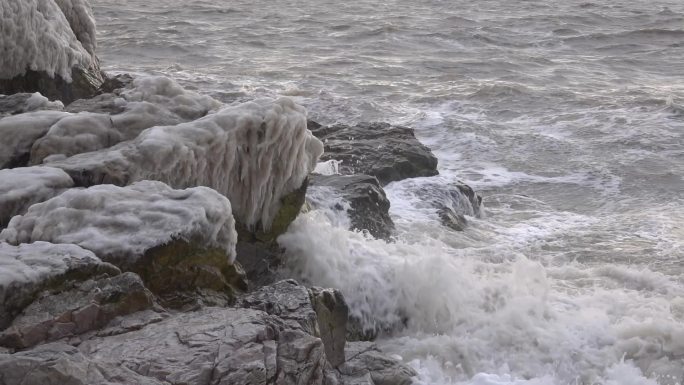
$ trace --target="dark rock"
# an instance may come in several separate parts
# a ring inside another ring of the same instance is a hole
[[[282,263],[283,253],[277,244],[253,241],[251,242],[243,241],[239,238],[236,248],[236,260],[244,269],[250,290],[272,284],[281,279],[278,269]]]
[[[98,91],[98,93],[114,93],[117,91],[130,86],[133,83],[134,77],[128,74],[120,74],[113,76],[106,76],[103,82]]]
[[[457,183],[442,184],[436,183],[421,184],[417,190],[417,194],[426,202],[436,208],[442,224],[456,231],[461,231],[466,227],[467,223],[466,216],[475,217],[481,217],[481,206],[482,198],[476,194],[472,188],[464,183],[459,182]]]
[[[342,295],[338,290],[331,289],[311,288],[311,299],[318,321],[320,336],[323,341],[328,362],[334,367],[337,367],[345,362],[345,351],[347,322],[349,314],[349,309]]]
[[[62,111],[37,111],[24,115],[17,115],[10,116],[0,119],[0,169],[9,168],[22,167],[29,164],[31,148],[37,140],[45,135],[53,124],[69,114]]]
[[[15,246],[0,242],[0,275],[3,270],[11,274],[5,279],[0,279],[0,330],[7,328],[21,311],[35,300],[38,294],[46,290],[52,290],[56,291],[69,289],[74,284],[95,277],[120,275],[120,270],[111,264],[102,262],[91,252],[74,245],[54,244],[43,242],[34,243]]]
[[[341,375],[342,382],[346,385],[412,385],[413,379],[417,374],[414,370],[395,359],[389,357],[384,354],[372,342],[351,342],[347,344],[346,353],[347,361],[342,365],[338,369]]]
[[[44,96],[51,100],[61,100],[65,105],[77,99],[89,98],[96,94],[104,80],[103,75],[98,68],[85,68],[77,66],[72,68],[72,82],[67,82],[58,75],[52,77],[45,72],[28,70],[24,75],[18,76],[11,79],[0,79],[0,93],[4,94],[27,93],[39,92]]]
[[[114,277],[85,281],[73,289],[57,293],[46,293],[24,309],[20,315],[14,319],[11,326],[0,334],[0,345],[15,349],[24,349],[40,343],[66,338],[100,328],[116,317],[151,308],[153,304],[153,296],[145,287],[139,277],[132,273],[125,273]]]
[[[361,123],[355,126],[338,125],[330,126],[321,126],[313,122],[309,122],[308,126],[315,136],[322,140],[325,146],[325,153],[320,159],[324,161],[333,159],[343,162],[339,165],[341,174],[365,174],[377,177],[382,185],[399,180],[416,177],[437,175],[437,159],[428,148],[417,140],[412,129],[401,126],[395,126],[385,123]]]
[[[394,223],[389,214],[390,203],[378,181],[375,177],[366,175],[332,175],[328,176],[313,174],[310,178],[310,190],[314,193],[322,188],[330,190],[348,203],[350,207],[347,212],[351,222],[352,229],[365,230],[378,239],[388,239],[394,231]],[[311,202],[315,205],[320,204],[329,204],[328,200],[321,202]],[[332,205],[334,209],[344,209],[338,205]]]

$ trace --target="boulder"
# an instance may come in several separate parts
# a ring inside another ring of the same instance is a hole
[[[341,375],[341,382],[346,385],[409,385],[413,384],[413,379],[417,374],[414,370],[397,360],[387,356],[378,349],[376,345],[371,342],[351,342],[347,344],[346,353],[347,361],[337,369]]]
[[[36,92],[37,93],[19,93],[11,95],[0,95],[0,118],[10,115],[25,113],[40,110],[62,110],[65,106],[60,102],[50,102],[47,98]]]
[[[347,329],[347,322],[349,315],[349,309],[340,291],[332,289],[312,288],[310,291],[312,304],[317,316],[318,324],[321,338],[324,344],[327,360],[333,367],[337,367],[345,362],[345,349]]]
[[[15,246],[0,242],[0,330],[7,328],[21,311],[35,300],[38,294],[46,290],[58,290],[71,287],[74,282],[81,282],[94,277],[107,276],[115,276],[120,274],[120,270],[111,264],[103,262],[91,252],[75,245],[55,244],[40,242]]]
[[[38,92],[52,100],[58,99],[67,104],[75,99],[93,96],[104,80],[95,53],[95,24],[90,5],[84,0],[26,0],[19,3],[0,2],[0,12],[3,28],[3,36],[0,40],[0,52],[4,52],[0,59],[0,93],[11,94],[22,92]]]
[[[313,134],[325,143],[325,153],[320,159],[325,160],[340,160],[339,171],[343,174],[364,174],[375,176],[383,186],[391,182],[416,177],[437,175],[437,159],[428,148],[417,140],[412,129],[401,126],[395,126],[385,123],[361,123],[355,126],[340,125],[322,126],[314,122],[309,121],[308,125]]]
[[[0,233],[0,240],[15,244],[45,241],[76,244],[124,270],[138,273],[151,291],[160,296],[167,306],[180,306],[197,297],[207,298],[210,302],[228,303],[236,292],[245,288],[242,270],[234,263],[236,236],[230,203],[225,197],[206,187],[197,187],[184,190],[175,190],[160,182],[142,181],[126,187],[102,185],[84,189],[72,189],[47,201],[31,206],[25,215],[13,217],[6,229]]]
[[[195,186],[210,186],[230,199],[236,219],[249,231],[262,230],[272,238],[278,235],[271,232],[273,225],[283,232],[289,223],[284,223],[300,211],[295,205],[304,198],[293,199],[292,208],[282,202],[287,196],[302,188],[306,178],[315,165],[323,150],[323,144],[306,129],[306,111],[286,97],[277,100],[263,99],[228,108],[194,121],[173,126],[158,126],[147,129],[133,140],[121,143],[107,150],[76,155],[61,161],[49,162],[50,166],[61,168],[71,175],[76,185],[86,187],[107,182],[121,186],[141,180],[161,180],[176,188]],[[287,215],[280,215],[281,208],[287,211]]]
[[[37,139],[42,137],[47,133],[51,126],[69,114],[62,111],[36,111],[24,114],[10,116],[0,119],[0,169],[26,166],[29,162],[31,149]]]
[[[11,218],[17,215],[25,213],[31,205],[44,201],[62,193],[67,189],[73,187],[73,182],[69,176],[63,170],[49,167],[29,167],[25,168],[17,168],[0,170],[0,229],[5,228],[8,224]]]
[[[154,302],[152,294],[147,290],[138,276],[132,273],[126,273],[109,278],[103,278],[96,280],[89,280],[79,284],[75,288],[57,293],[47,293],[25,308],[19,316],[14,319],[10,327],[0,333],[0,345],[11,349],[24,349],[37,344],[69,337],[100,328],[116,317],[151,308]]]
[[[365,175],[325,175],[311,174],[309,188],[309,197],[326,195],[323,199],[308,199],[312,206],[329,205],[331,209],[340,210],[346,210],[350,220],[351,230],[366,230],[374,237],[380,239],[389,239],[394,230],[394,223],[389,214],[390,203],[376,177]],[[349,205],[341,205],[337,202],[329,200],[330,192]]]

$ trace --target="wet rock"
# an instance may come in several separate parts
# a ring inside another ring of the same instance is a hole
[[[7,328],[21,311],[35,300],[38,294],[46,290],[58,290],[71,287],[74,282],[81,282],[93,277],[106,276],[117,276],[121,271],[113,265],[103,262],[91,252],[74,245],[58,244],[53,244],[45,242],[37,242],[15,246],[0,242],[0,330]]]
[[[120,335],[84,341],[78,348],[87,357],[95,357],[108,365],[125,367],[139,374],[156,380],[179,384],[321,384],[325,357],[321,340],[298,330],[289,328],[282,320],[258,310],[245,309],[206,308],[195,312],[175,315],[161,322],[149,325],[140,330]]]
[[[284,280],[268,286],[263,287],[258,290],[241,297],[238,302],[238,306],[253,309],[260,310],[280,318],[292,328],[301,330],[312,335],[318,335],[319,331],[317,321],[317,314],[312,305],[310,294],[306,287],[300,285],[294,280]]]
[[[412,189],[424,203],[434,207],[443,225],[448,227],[456,231],[462,231],[467,225],[467,221],[466,216],[480,218],[482,213],[481,206],[482,198],[476,194],[474,190],[469,186],[461,182],[453,183],[447,183],[429,182],[411,183],[414,181],[406,181],[405,184],[415,184]]]
[[[25,168],[17,168],[0,170],[0,229],[6,227],[12,217],[20,214],[24,214],[31,205],[47,200],[61,193],[67,189],[73,187],[73,182],[69,176],[65,172],[60,169],[45,167],[29,167]]]
[[[413,379],[417,374],[414,370],[395,359],[389,357],[382,353],[372,342],[351,342],[347,344],[346,353],[347,361],[342,365],[338,369],[341,376],[342,383],[346,385],[412,385]]]
[[[153,304],[153,296],[145,287],[141,279],[133,273],[125,273],[114,277],[86,281],[78,285],[73,289],[57,293],[46,293],[24,309],[20,315],[14,319],[10,327],[0,333],[0,346],[16,349],[24,349],[37,344],[69,337],[102,327],[116,317],[151,308]]]
[[[75,347],[60,342],[42,345],[30,350],[13,354],[0,354],[0,384],[5,385],[126,385],[131,384],[168,385],[168,382],[163,382],[134,372],[125,367],[96,361],[87,357]]]
[[[279,269],[283,262],[283,252],[277,244],[272,242],[267,243],[255,241],[247,242],[239,235],[239,240],[236,246],[236,261],[243,267],[248,281],[248,285],[250,290],[273,284],[282,279]]]
[[[342,174],[365,174],[377,177],[382,185],[408,178],[437,175],[437,159],[428,148],[417,140],[412,129],[401,126],[395,126],[385,123],[361,123],[355,126],[338,125],[330,126],[321,126],[316,123],[309,121],[309,129],[320,139],[325,143],[325,153],[320,159],[324,161],[332,159],[342,161],[338,168]]]
[[[129,74],[120,74],[112,76],[106,76],[98,92],[103,94],[106,93],[115,93],[120,90],[124,88],[128,87],[134,82],[134,77]]]
[[[349,204],[347,212],[351,222],[351,229],[360,230],[366,230],[373,236],[379,239],[388,239],[394,231],[394,223],[389,214],[390,203],[378,181],[375,177],[366,175],[323,175],[311,174],[309,191],[311,197],[319,191],[325,190],[338,196]],[[313,205],[330,204],[330,199],[315,199],[310,201]],[[332,208],[341,210],[346,208],[334,202]]]
[[[320,335],[324,345],[327,359],[333,367],[337,367],[345,362],[345,351],[347,322],[349,314],[349,309],[342,295],[338,290],[331,289],[311,288],[311,295],[313,306],[316,313],[319,327]]]
[[[104,78],[98,66],[94,65],[88,68],[80,66],[76,66],[72,68],[71,75],[71,83],[57,74],[53,77],[43,71],[39,71],[27,70],[25,74],[9,79],[0,79],[0,93],[7,94],[40,92],[43,95],[51,100],[61,100],[65,105],[77,99],[88,98],[94,96],[104,80]]]

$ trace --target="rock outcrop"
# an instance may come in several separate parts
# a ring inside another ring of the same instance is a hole
[[[315,196],[319,193],[332,194],[340,198],[348,204],[348,208],[328,199],[310,199],[309,202],[314,206],[327,205],[336,210],[346,210],[350,220],[351,230],[366,230],[374,237],[380,239],[389,239],[394,230],[394,223],[389,214],[390,203],[376,177],[365,175],[324,175],[312,174],[309,186],[310,197]]]
[[[93,252],[99,257],[127,271],[134,271],[142,277],[149,289],[167,300],[167,304],[184,304],[185,291],[210,290],[212,301],[222,297],[228,302],[238,290],[245,289],[240,268],[234,264],[237,237],[229,200],[205,186],[176,191],[161,182],[143,181],[127,187],[107,185],[94,186],[88,189],[72,189],[47,201],[31,206],[26,214],[13,218],[6,229],[0,233],[0,240],[16,245],[41,241],[75,244]]]
[[[78,99],[92,96],[104,81],[95,52],[95,24],[90,5],[84,0],[27,0],[19,2],[0,2],[0,16],[3,27],[3,35],[0,39],[0,52],[4,52],[0,59],[0,94],[12,94],[22,92],[38,92],[52,100],[57,99],[65,103]]]
[[[16,316],[35,300],[38,294],[46,290],[57,290],[67,288],[74,282],[81,282],[97,276],[115,276],[120,274],[120,270],[114,266],[99,259],[91,252],[75,245],[55,244],[40,242],[15,246],[0,242],[0,330],[7,328]]]
[[[322,126],[314,122],[309,121],[309,127],[315,136],[324,141],[325,145],[325,153],[321,160],[340,160],[339,171],[343,174],[363,174],[375,176],[383,186],[394,181],[416,177],[437,175],[437,159],[428,148],[417,140],[412,129],[401,126],[395,126],[385,123],[361,123],[355,126],[340,125]]]

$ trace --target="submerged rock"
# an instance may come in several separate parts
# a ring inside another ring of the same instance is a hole
[[[236,291],[245,289],[242,270],[234,263],[236,236],[230,202],[215,191],[205,187],[175,190],[160,182],[142,181],[127,187],[104,185],[83,189],[73,189],[44,202],[31,206],[26,214],[13,218],[7,228],[0,233],[0,240],[15,244],[45,241],[60,243],[73,243],[93,252],[101,258],[118,266],[122,269],[140,274],[150,290],[162,297],[166,304],[179,306],[196,297],[194,290],[205,290],[210,303],[217,301],[228,302]],[[194,292],[189,297],[183,292]]]
[[[348,208],[334,202],[330,203],[329,194],[323,199],[310,199],[310,203],[314,205],[331,205],[333,210],[346,210],[350,220],[351,229],[358,230],[366,230],[373,236],[379,239],[388,239],[394,231],[394,223],[389,214],[390,203],[378,181],[375,177],[366,175],[322,175],[312,174],[309,188],[310,196],[314,196],[320,191],[334,194],[349,204]]]
[[[15,246],[0,242],[0,330],[7,328],[15,317],[27,306],[32,303],[38,294],[45,290],[56,290],[68,287],[74,282],[80,282],[97,276],[115,276],[120,274],[120,270],[114,266],[99,259],[91,252],[75,245],[59,244],[40,242]]]
[[[325,143],[325,152],[321,160],[340,160],[339,171],[343,174],[365,174],[377,177],[382,185],[399,180],[416,177],[437,175],[437,159],[428,148],[417,140],[412,129],[401,126],[395,126],[385,123],[361,123],[355,126],[340,125],[322,126],[310,121],[309,126],[314,135]]]
[[[0,346],[16,349],[24,349],[41,343],[78,335],[104,326],[116,317],[151,308],[154,302],[151,293],[147,290],[138,276],[132,273],[126,273],[112,277],[86,281],[78,285],[73,289],[53,294],[48,294],[36,300],[22,311],[20,315],[14,319],[10,327],[0,333]]]

